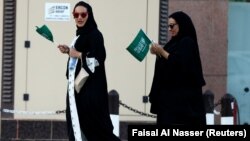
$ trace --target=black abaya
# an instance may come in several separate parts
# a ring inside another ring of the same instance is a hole
[[[88,17],[87,21],[83,27],[77,27],[76,35],[79,36],[75,43],[74,47],[78,51],[82,53],[82,66],[79,58],[78,63],[76,67],[75,75],[76,77],[82,67],[89,73],[89,76],[83,87],[81,89],[79,93],[75,93],[75,98],[80,125],[81,130],[83,134],[84,134],[88,141],[121,141],[113,132],[113,127],[110,116],[108,104],[108,94],[105,67],[106,52],[105,50],[104,41],[102,33],[98,29],[96,23],[93,16],[92,8],[85,2],[81,1],[74,6],[83,6],[87,8],[88,12]],[[70,141],[74,141],[74,137],[71,120],[69,102],[67,97],[66,117],[68,128],[68,132]],[[87,65],[86,60],[87,57],[96,59],[98,64],[95,68],[94,72],[91,71]],[[68,69],[66,75],[68,78]]]

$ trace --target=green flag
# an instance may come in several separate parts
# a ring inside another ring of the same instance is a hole
[[[135,58],[141,62],[145,57],[147,54],[149,50],[149,45],[150,47],[151,42],[149,38],[147,36],[143,31],[141,28],[137,35],[132,42],[127,48],[127,49]]]
[[[36,30],[39,34],[52,42],[54,42],[52,33],[49,28],[45,25],[41,26],[40,29],[37,25],[36,27],[37,29]]]

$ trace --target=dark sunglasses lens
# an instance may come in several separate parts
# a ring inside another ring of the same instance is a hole
[[[74,18],[78,18],[79,16],[79,14],[77,13],[75,13],[73,14]]]
[[[168,27],[171,29],[173,29],[174,25],[169,25]]]
[[[87,15],[87,13],[83,13],[79,14],[80,13],[75,13],[73,14],[74,18],[78,18],[79,16],[80,14],[82,18],[85,18]]]
[[[85,18],[87,15],[87,13],[82,13],[81,16],[83,18]]]

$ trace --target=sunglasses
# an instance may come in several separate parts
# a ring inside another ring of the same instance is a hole
[[[83,13],[79,13],[73,12],[73,16],[74,18],[78,18],[79,16],[79,15],[83,18],[84,18],[89,14],[87,12]]]
[[[175,25],[178,25],[176,24],[171,24],[167,26],[169,27],[167,28],[173,29]]]

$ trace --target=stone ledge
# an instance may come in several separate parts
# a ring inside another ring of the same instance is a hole
[[[66,122],[67,121],[61,120],[18,120],[6,119],[2,119],[1,124],[1,129],[2,127],[0,141],[68,141]],[[120,121],[120,125],[119,134],[122,141],[126,141],[127,139],[127,133],[128,125],[135,124],[139,125],[141,124],[145,125],[155,124],[154,122],[144,121]]]

